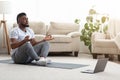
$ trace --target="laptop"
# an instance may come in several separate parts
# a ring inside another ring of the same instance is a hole
[[[89,70],[80,71],[83,73],[88,73],[93,74],[94,73],[103,72],[105,69],[108,59],[109,58],[104,58],[102,59],[98,59],[95,67],[94,70],[88,69]]]

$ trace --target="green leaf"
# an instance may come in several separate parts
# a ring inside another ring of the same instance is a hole
[[[89,27],[87,22],[84,26],[85,29],[88,30],[89,30]]]
[[[105,34],[108,29],[108,25],[107,25],[103,27],[103,31]]]
[[[80,22],[80,19],[75,19],[74,23],[75,22],[77,24],[81,23]]]
[[[93,29],[93,24],[91,22],[89,25],[90,29]]]
[[[96,14],[96,10],[92,9],[90,9],[89,12],[90,15]]]
[[[105,23],[106,19],[106,17],[104,15],[101,19],[101,22],[104,23]]]
[[[87,16],[86,19],[87,22],[93,22],[93,17],[91,16]]]
[[[81,32],[83,36],[85,33],[85,29],[82,29]]]

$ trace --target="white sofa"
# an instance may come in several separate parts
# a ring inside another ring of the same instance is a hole
[[[108,54],[117,55],[118,55],[118,59],[120,62],[120,33],[119,33],[113,38],[114,37],[110,34],[107,34],[96,32],[94,33],[93,33],[91,38],[92,44],[92,52],[93,58],[97,58],[97,55],[100,54],[104,54],[106,58],[107,56],[108,58]]]
[[[107,58],[109,53],[109,55],[118,55],[118,59],[120,62],[120,28],[119,30],[120,23],[120,19],[116,18],[110,18],[109,20],[108,27],[109,25],[108,29],[107,34],[99,33],[96,32],[92,34],[92,39],[91,37],[92,45],[92,54],[94,58],[96,58],[98,54],[104,54]]]
[[[54,22],[50,22],[50,25],[46,26],[48,25],[44,25],[46,24],[42,22],[29,22],[30,27],[32,28],[35,33],[35,37],[37,41],[38,39],[38,41],[43,39],[44,38],[46,34],[51,34],[54,38],[54,40],[49,41],[50,43],[50,52],[71,52],[76,56],[78,56],[80,45],[80,36],[79,25],[74,23],[66,23]],[[17,25],[15,24],[12,26],[14,27]]]

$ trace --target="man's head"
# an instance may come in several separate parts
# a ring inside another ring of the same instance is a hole
[[[28,19],[26,13],[19,13],[17,16],[17,21],[18,25],[24,26],[25,27],[29,27],[28,23]]]

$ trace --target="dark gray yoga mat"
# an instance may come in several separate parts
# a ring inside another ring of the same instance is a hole
[[[49,64],[46,64],[48,65],[43,67],[47,67],[56,68],[67,69],[73,69],[89,66],[87,65],[81,64],[67,63],[57,62],[53,62]],[[0,60],[0,64],[1,63],[14,64],[14,62],[10,59],[6,59],[8,60]],[[34,63],[29,63],[31,64],[26,64],[31,66],[33,65],[36,66],[36,64]]]

